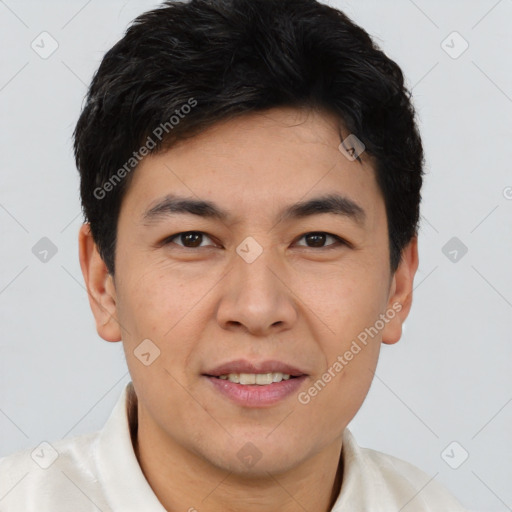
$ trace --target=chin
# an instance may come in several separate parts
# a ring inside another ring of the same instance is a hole
[[[295,444],[286,444],[283,440],[275,439],[271,443],[267,437],[268,431],[258,436],[231,437],[228,445],[212,457],[203,455],[210,463],[225,471],[231,472],[242,477],[261,478],[269,478],[269,473],[275,475],[289,471],[301,463],[307,457],[307,453],[301,454],[297,448],[304,449],[303,443]]]
[[[262,455],[258,461],[256,458],[253,462],[240,461],[237,456],[233,457],[228,460],[224,459],[219,461],[220,463],[219,467],[241,478],[247,478],[257,480],[270,478],[270,475],[275,476],[286,473],[291,470],[301,462],[295,456],[293,460],[289,459],[285,460],[278,460],[276,455],[272,454],[266,457]]]

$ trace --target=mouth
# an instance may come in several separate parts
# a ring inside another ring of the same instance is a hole
[[[210,370],[206,371],[203,375],[245,385],[257,384],[258,385],[267,385],[278,382],[307,375],[305,371],[280,361],[272,360],[257,362],[251,362],[241,359],[222,364]]]
[[[215,376],[216,375],[207,375],[205,376],[223,380],[227,380],[230,382],[242,385],[260,385],[258,386],[268,385],[300,377],[300,375],[292,375],[279,372],[269,372],[267,373],[232,373]]]
[[[265,407],[273,405],[296,393],[308,376],[303,370],[278,361],[266,361],[259,363],[253,363],[242,360],[238,360],[221,365],[202,374],[212,385],[212,389],[217,393],[242,407]]]

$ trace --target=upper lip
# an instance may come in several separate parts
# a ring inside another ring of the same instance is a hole
[[[224,363],[216,367],[205,372],[204,375],[213,376],[217,376],[231,374],[247,373],[252,374],[275,373],[279,372],[284,374],[288,374],[292,376],[297,376],[306,375],[305,372],[298,368],[277,360],[269,360],[257,362],[252,362],[240,359]]]

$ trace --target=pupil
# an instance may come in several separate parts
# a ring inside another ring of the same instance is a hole
[[[201,235],[200,234],[195,232],[191,232],[184,235],[182,235],[184,244],[187,245],[187,240],[190,241],[192,237],[192,247],[196,247],[201,244],[200,243],[200,239]],[[199,243],[194,243],[194,239],[195,237],[195,242]],[[198,241],[199,238],[199,242]]]
[[[316,247],[321,247],[325,241],[325,234],[317,233],[312,233],[308,235],[307,236],[307,237],[309,241],[313,240],[313,246]],[[316,242],[315,244],[315,240],[316,238]]]
[[[196,247],[200,245],[201,241],[201,234],[196,232],[190,232],[182,235],[182,240],[186,246],[190,242],[191,247]],[[308,242],[312,242],[312,247],[322,247],[325,242],[325,234],[321,233],[311,233],[306,236]]]

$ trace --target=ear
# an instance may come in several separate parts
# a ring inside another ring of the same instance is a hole
[[[402,326],[408,315],[412,304],[413,282],[419,264],[417,237],[415,236],[403,250],[401,260],[397,269],[392,279],[387,307],[387,317],[391,319],[386,324],[382,332],[382,342],[388,344],[394,344],[400,340],[402,333]],[[391,318],[391,312],[395,312],[395,315]]]
[[[121,340],[121,331],[117,319],[116,292],[113,278],[108,272],[107,268],[98,251],[90,230],[90,224],[87,223],[82,225],[79,231],[79,256],[81,269],[87,289],[91,309],[95,318],[97,332],[105,341],[116,342]]]

